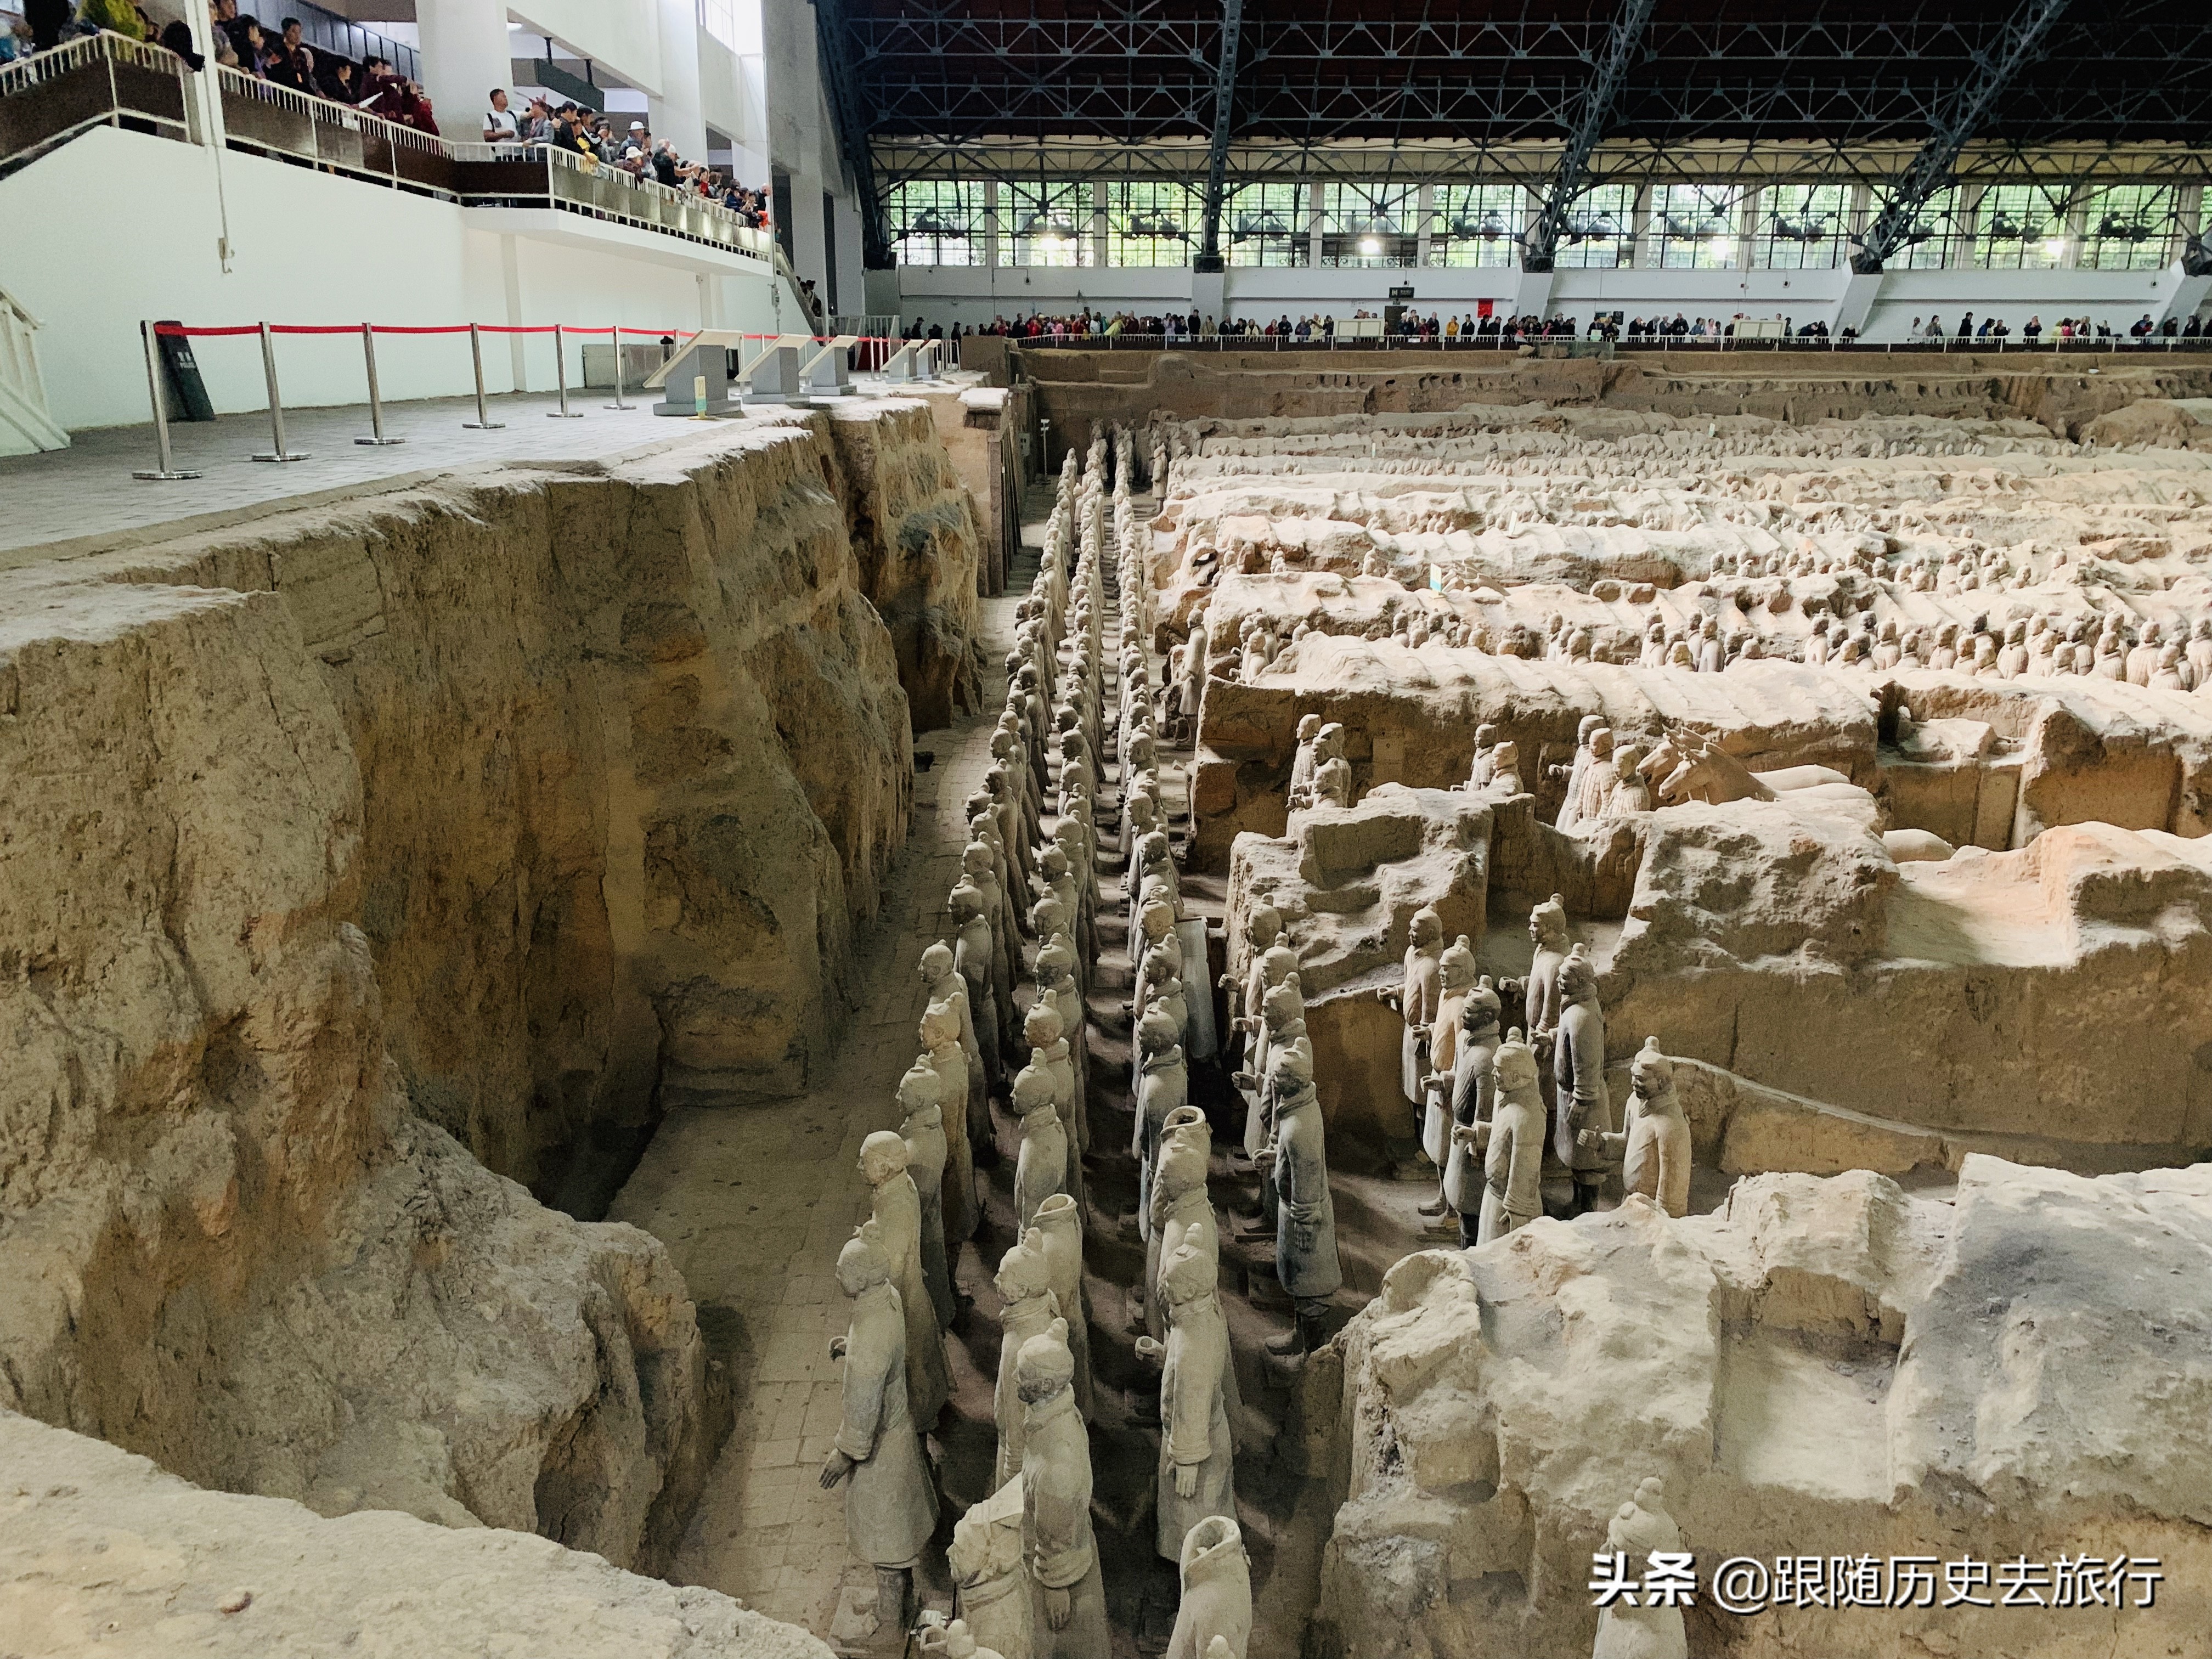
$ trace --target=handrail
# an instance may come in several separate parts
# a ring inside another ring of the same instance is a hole
[[[464,204],[527,202],[657,230],[769,264],[775,258],[772,232],[752,226],[720,204],[550,145],[448,140],[349,104],[271,83],[228,66],[213,64],[214,87],[225,113],[225,144]],[[52,130],[37,131],[19,154],[35,155],[92,125],[109,125],[118,114],[149,120],[199,143],[184,61],[166,49],[101,32],[0,69],[0,94],[33,91],[74,74],[107,68],[107,96],[88,115],[69,98]],[[157,71],[174,88],[154,95],[143,80],[118,85],[116,65]],[[544,169],[537,178],[515,175],[516,163]],[[465,171],[492,162],[505,165],[502,173]]]
[[[0,97],[9,95],[97,62],[124,61],[148,69],[187,73],[181,58],[157,44],[141,41],[104,29],[94,34],[78,37],[46,51],[0,66]]]

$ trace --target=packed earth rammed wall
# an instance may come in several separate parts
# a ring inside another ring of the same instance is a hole
[[[819,415],[727,431],[621,466],[491,469],[155,547],[17,569],[0,585],[0,763],[11,808],[0,849],[0,1404],[117,1443],[203,1485],[297,1498],[327,1514],[392,1507],[453,1524],[522,1528],[651,1571],[672,1552],[727,1419],[689,1297],[659,1244],[631,1227],[575,1223],[524,1192],[594,1213],[666,1100],[735,1099],[797,1087],[839,1016],[853,937],[904,833],[911,790],[908,719],[892,637],[862,590],[839,443]],[[889,405],[877,454],[931,434],[926,413]]]

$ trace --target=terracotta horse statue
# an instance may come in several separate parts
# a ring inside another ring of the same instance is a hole
[[[1692,801],[1719,805],[1742,799],[1776,800],[1789,797],[1818,799],[1839,789],[1864,793],[1841,772],[1820,765],[1803,765],[1755,774],[1707,735],[1676,729],[1667,733],[1640,763],[1639,769],[1652,787],[1655,801],[1662,807]]]

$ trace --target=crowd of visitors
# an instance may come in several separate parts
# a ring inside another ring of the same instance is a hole
[[[2123,337],[2138,340],[2201,337],[2204,330],[2201,318],[2193,313],[2185,319],[2168,316],[2161,325],[2146,312],[2121,337],[2108,322],[2087,317],[2061,318],[2047,330],[2039,315],[2032,316],[2020,331],[2021,339],[2033,343],[2047,334],[2058,341],[2092,340],[2111,343]],[[1940,316],[1914,317],[1907,332],[1907,340],[1934,343],[1945,342],[2002,340],[2012,334],[2009,325],[2001,319],[1985,316],[1978,321],[1971,312],[1962,314],[1954,330]]]
[[[769,190],[743,185],[706,163],[684,158],[667,138],[656,139],[641,119],[535,97],[519,107],[508,89],[494,88],[477,131],[458,130],[449,113],[444,126],[420,82],[398,74],[389,59],[373,54],[357,60],[306,44],[299,19],[285,17],[272,32],[255,15],[240,14],[238,0],[209,0],[216,61],[271,86],[343,104],[434,137],[565,150],[577,155],[588,171],[604,167],[720,204],[749,226],[765,228],[772,221]],[[159,24],[133,0],[22,0],[21,23],[0,33],[9,44],[9,54],[50,50],[75,37],[104,32],[161,45],[198,70],[205,64],[184,21]]]

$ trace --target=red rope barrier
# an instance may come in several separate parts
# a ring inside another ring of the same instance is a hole
[[[698,331],[636,328],[629,326],[560,325],[562,333],[573,335],[625,335],[658,339],[672,338],[683,344],[697,337]],[[253,336],[260,333],[261,324],[221,326],[190,326],[172,323],[156,323],[154,331],[160,336],[185,337]],[[359,336],[363,325],[267,325],[270,334],[293,335]],[[372,333],[413,336],[468,333],[471,324],[433,325],[369,325]],[[475,325],[480,333],[524,335],[554,333],[554,325],[521,325],[481,324]],[[927,343],[898,337],[854,336],[856,342],[891,345]],[[777,333],[747,333],[738,336],[743,341],[766,341],[786,337]],[[814,343],[829,344],[838,336],[803,336]]]

